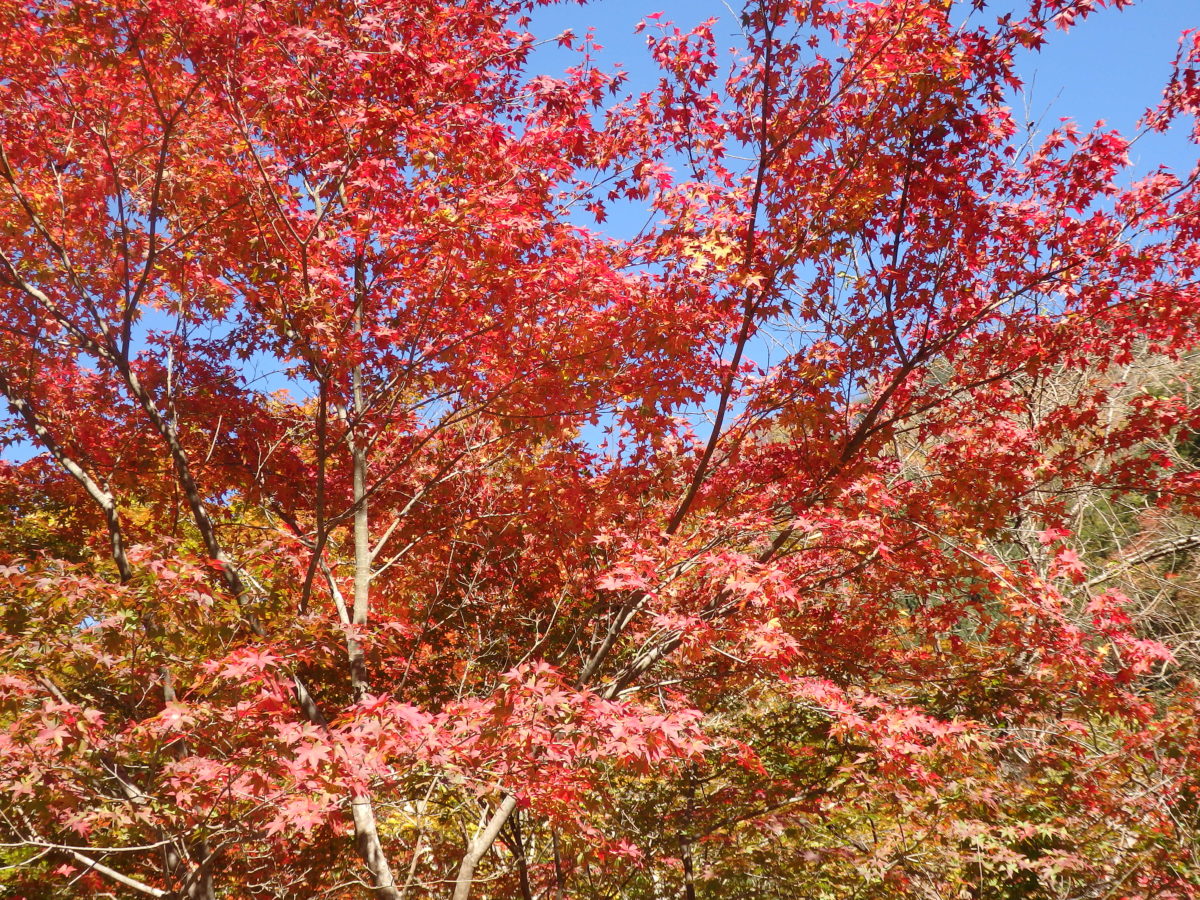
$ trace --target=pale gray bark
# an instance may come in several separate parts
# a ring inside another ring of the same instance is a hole
[[[42,445],[62,468],[76,480],[100,508],[104,516],[110,540],[110,553],[117,566],[122,583],[132,578],[132,570],[125,552],[119,515],[113,495],[103,487],[73,459],[66,454],[59,443],[38,417],[27,401],[15,395],[6,379],[0,374],[0,389],[12,409],[19,414]]]
[[[355,434],[352,427],[349,439],[352,458],[352,477],[354,566],[351,622],[353,626],[367,625],[369,618],[373,557],[370,536],[368,502],[368,442],[365,434]],[[356,848],[371,874],[374,894],[384,900],[399,900],[400,894],[379,836],[376,817],[370,797],[352,797],[351,808],[355,832]],[[361,698],[368,690],[366,664],[361,645],[351,636],[347,644],[352,684],[356,696]],[[361,333],[366,292],[364,262],[360,252],[355,262],[354,273],[356,301],[354,312],[355,333]],[[356,365],[351,372],[351,383],[354,425],[361,428],[366,410],[363,390],[363,373],[361,365]]]
[[[504,798],[487,822],[481,826],[471,841],[460,865],[453,891],[452,900],[468,900],[476,867],[496,839],[505,823],[517,806],[517,797],[511,794]]]
[[[130,877],[101,863],[97,860],[77,851],[66,851],[73,860],[89,869],[136,891],[152,897],[164,898],[169,896],[167,892]]]

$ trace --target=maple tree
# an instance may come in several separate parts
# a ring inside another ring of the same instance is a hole
[[[1131,498],[1180,518],[1196,515],[1200,473],[1172,448],[1200,431],[1191,361],[1199,333],[1200,200],[1194,171],[1128,178],[1130,137],[1063,124],[1042,137],[1023,136],[1006,103],[1019,85],[1013,61],[1103,2],[1037,0],[1002,15],[940,0],[750,0],[741,17],[744,44],[726,68],[711,22],[683,32],[653,16],[643,23],[662,81],[640,94],[594,63],[591,41],[562,36],[579,61],[558,78],[533,71],[532,1],[0,0],[0,377],[9,447],[34,449],[3,464],[0,587],[0,883],[19,897],[61,897],[78,890],[158,897],[454,896],[1198,897],[1199,742],[1193,674],[1133,621],[1133,606],[1085,551],[1075,497]],[[1147,130],[1164,130],[1200,110],[1200,36],[1188,35]],[[632,237],[605,232],[613,207],[645,210],[648,224]],[[1126,376],[1135,360],[1174,366],[1152,391]]]

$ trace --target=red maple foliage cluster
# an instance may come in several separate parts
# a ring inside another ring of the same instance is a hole
[[[1111,410],[1129,366],[1147,356],[1186,362],[1200,341],[1200,200],[1194,171],[1128,178],[1129,138],[1103,128],[1025,135],[1010,110],[1015,59],[1102,2],[1036,0],[1001,16],[947,0],[750,0],[741,17],[744,44],[728,65],[709,22],[685,33],[653,17],[644,25],[662,81],[640,94],[594,63],[587,40],[561,77],[531,72],[530,0],[0,0],[0,378],[13,461],[0,466],[0,892],[29,899],[98,894],[184,898],[426,897],[1190,898],[1200,896],[1197,696],[1167,647],[1137,630],[1127,596],[1099,587],[1073,539],[1077,492],[1147,495],[1185,515],[1200,511],[1200,477],[1155,447],[1200,432],[1189,378]],[[1200,37],[1189,36],[1150,130],[1200,111]],[[643,210],[647,225],[630,237],[605,232],[612,208]]]

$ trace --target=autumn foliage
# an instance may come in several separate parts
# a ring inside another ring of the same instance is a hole
[[[1187,521],[1200,511],[1200,476],[1179,447],[1200,432],[1195,356],[1200,337],[1200,202],[1195,171],[1129,173],[1130,135],[1066,124],[1035,135],[1014,119],[1015,60],[1102,4],[1093,0],[1040,0],[1003,11],[940,0],[750,0],[733,56],[711,22],[685,32],[652,15],[642,26],[662,80],[642,87],[596,65],[589,39],[561,36],[576,63],[552,77],[537,70],[529,0],[0,0],[0,377],[8,461],[0,466],[0,895],[32,899],[90,895],[194,898],[465,897],[1120,898],[1200,897],[1200,730],[1194,673],[1107,572],[1163,558],[1147,511],[1125,557],[1081,531],[1103,499]],[[1189,129],[1200,106],[1200,39],[1188,35],[1147,130]],[[1136,380],[1150,362],[1169,366],[1170,378]]]

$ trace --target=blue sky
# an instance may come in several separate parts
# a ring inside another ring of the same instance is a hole
[[[1156,102],[1166,82],[1181,31],[1200,27],[1200,0],[1142,0],[1124,11],[1102,10],[1065,32],[1053,31],[1049,44],[1038,53],[1027,53],[1018,65],[1027,88],[1018,108],[1048,129],[1061,117],[1070,117],[1086,128],[1100,119],[1128,134],[1144,110]],[[537,36],[549,39],[568,28],[581,35],[590,27],[605,50],[599,55],[602,63],[620,62],[630,74],[633,87],[648,85],[656,74],[645,49],[645,36],[632,33],[636,22],[655,11],[684,28],[713,16],[720,20],[713,32],[731,46],[737,43],[737,1],[727,5],[719,0],[594,0],[583,7],[569,2],[539,11],[532,27]],[[1152,136],[1138,143],[1132,155],[1136,166],[1143,171],[1163,161],[1175,168],[1187,168],[1196,159],[1182,135],[1164,137]],[[545,48],[535,57],[533,68],[561,68],[571,58],[551,48]]]
[[[1021,61],[1032,110],[1049,111],[1047,121],[1052,122],[1060,116],[1070,117],[1086,127],[1101,119],[1129,134],[1143,110],[1157,102],[1170,73],[1170,66],[1182,30],[1200,28],[1200,2],[1196,0],[1146,0],[1125,11],[1101,11],[1066,33],[1057,32],[1044,50]],[[1130,154],[1136,167],[1145,170],[1161,162],[1183,170],[1195,162],[1195,151],[1180,133],[1164,136],[1150,135],[1140,141]]]

